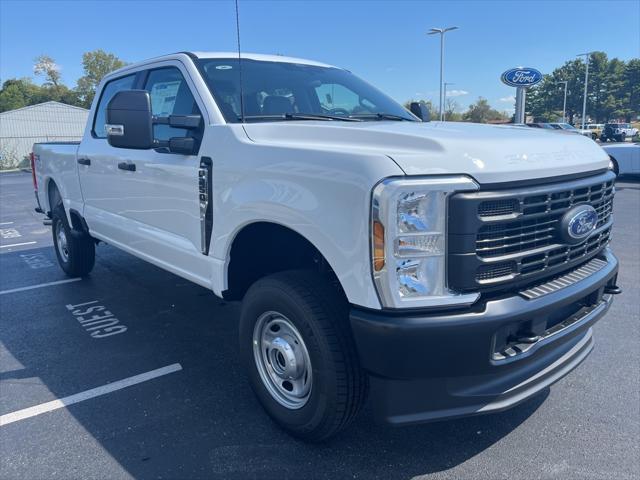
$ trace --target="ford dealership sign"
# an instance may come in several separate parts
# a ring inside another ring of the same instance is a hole
[[[515,68],[505,71],[501,76],[502,83],[514,87],[529,87],[538,83],[542,80],[543,76],[541,72],[532,68],[522,68]]]

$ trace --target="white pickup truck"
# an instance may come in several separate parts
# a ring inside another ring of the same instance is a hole
[[[83,276],[91,272],[97,242],[107,243],[212,290],[219,297],[243,300],[239,329],[239,349],[252,387],[265,409],[286,431],[313,442],[330,437],[351,422],[369,394],[377,418],[392,424],[407,424],[503,410],[546,388],[577,366],[593,350],[592,325],[605,314],[617,292],[617,260],[609,249],[615,177],[607,154],[590,139],[519,127],[430,122],[417,104],[409,111],[346,70],[306,60],[276,56],[189,52],[169,55],[130,65],[107,76],[99,87],[80,143],[36,143],[32,160],[38,210],[52,219],[53,242],[61,266],[68,275]]]

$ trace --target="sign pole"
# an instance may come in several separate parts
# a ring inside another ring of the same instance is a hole
[[[525,108],[526,92],[526,88],[520,86],[516,88],[516,93],[515,116],[515,123],[525,123]]]

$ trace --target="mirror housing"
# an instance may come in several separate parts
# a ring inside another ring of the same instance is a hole
[[[116,93],[107,105],[106,114],[107,123],[105,127],[108,143],[112,146],[118,148],[141,149],[150,149],[154,147],[153,120],[150,97],[146,90],[126,90]]]
[[[430,122],[430,113],[428,108],[426,104],[422,102],[411,102],[410,107],[410,111],[424,122]]]
[[[160,117],[154,116],[152,120],[153,124],[162,124],[167,125],[174,128],[179,128],[191,130],[196,130],[200,128],[202,121],[202,117],[199,115],[170,115],[168,116]]]

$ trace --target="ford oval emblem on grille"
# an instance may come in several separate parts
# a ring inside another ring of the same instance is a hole
[[[597,226],[598,219],[598,215],[595,209],[589,205],[582,205],[571,209],[565,213],[560,222],[560,236],[569,243],[578,243],[588,237]]]

